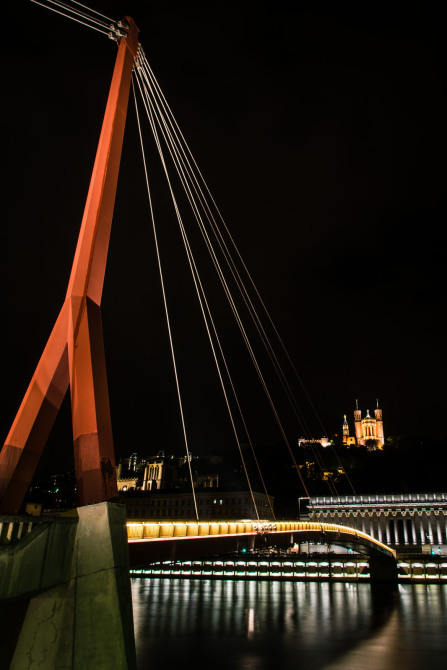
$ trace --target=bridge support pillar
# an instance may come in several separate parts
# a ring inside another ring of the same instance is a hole
[[[393,583],[397,583],[398,578],[397,563],[394,557],[380,556],[370,556],[369,560],[370,570],[370,576],[371,582]]]
[[[68,670],[135,670],[136,664],[129,572],[129,565],[124,506],[112,503],[101,503],[79,508],[75,535],[72,542],[71,559],[65,575],[49,588],[47,583],[37,587],[40,592],[23,593],[19,574],[14,592],[9,591],[13,606],[18,597],[23,602],[23,619],[14,637],[15,648],[9,654],[11,670],[64,668]],[[15,554],[16,573],[20,573],[22,566],[37,572],[50,573],[57,570],[69,538],[66,534],[57,541],[47,542],[45,550],[38,553],[43,557],[39,565],[34,564],[37,554],[30,536],[22,550],[18,544]],[[4,613],[8,608],[8,600],[3,603]]]

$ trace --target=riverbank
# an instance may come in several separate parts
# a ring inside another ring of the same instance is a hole
[[[142,578],[147,577],[193,579],[243,579],[294,581],[364,582],[369,582],[371,577],[368,557],[345,554],[332,556],[310,555],[292,559],[287,556],[264,557],[254,556],[225,558],[219,557],[207,560],[171,561],[157,562],[143,568],[130,570],[131,577]],[[445,557],[421,555],[417,556],[412,555],[397,559],[398,583],[447,583],[447,561]]]

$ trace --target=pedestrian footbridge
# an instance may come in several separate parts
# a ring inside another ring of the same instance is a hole
[[[154,561],[194,558],[234,551],[251,550],[269,545],[285,545],[310,541],[317,543],[342,546],[371,557],[381,557],[391,559],[395,562],[396,555],[394,550],[376,539],[356,529],[341,525],[306,521],[281,521],[275,522],[243,520],[237,521],[165,522],[161,521],[139,522],[127,522],[127,532],[131,567],[138,567],[146,565]]]

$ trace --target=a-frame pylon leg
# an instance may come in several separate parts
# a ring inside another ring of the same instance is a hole
[[[0,454],[0,513],[17,514],[29,486],[38,462],[69,384],[69,375],[67,333],[69,315],[66,302],[64,304],[19,409]]]
[[[0,513],[17,513],[33,476],[36,466],[69,383],[71,392],[76,474],[81,505],[113,499],[117,493],[112,435],[100,312],[100,307],[127,110],[132,71],[138,48],[138,30],[131,18],[125,17],[129,26],[126,37],[121,37],[79,236],[65,301],[4,446],[0,454]]]
[[[72,339],[73,333],[72,327],[69,337],[69,363],[76,479],[78,488],[79,497],[85,504],[89,504],[112,499],[117,495],[117,487],[110,411],[100,308],[87,297],[82,305],[75,345]]]

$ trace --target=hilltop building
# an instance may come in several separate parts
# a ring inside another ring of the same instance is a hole
[[[343,443],[347,445],[356,444],[359,446],[366,446],[372,449],[383,449],[385,443],[382,412],[377,399],[377,406],[374,412],[374,418],[370,414],[368,409],[366,412],[366,416],[362,418],[362,412],[358,407],[358,402],[356,399],[356,408],[354,411],[355,437],[349,435],[349,425],[347,421],[346,415],[344,415],[343,432]]]

